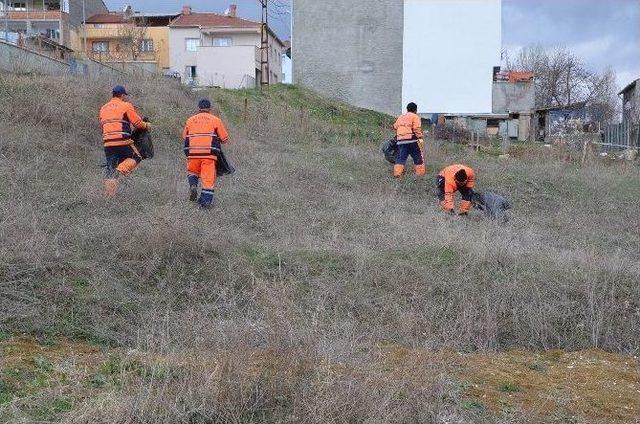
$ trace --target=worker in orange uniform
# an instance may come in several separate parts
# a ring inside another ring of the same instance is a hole
[[[393,126],[396,131],[396,139],[398,151],[393,172],[393,176],[397,178],[401,177],[405,172],[405,165],[409,155],[411,155],[415,168],[415,173],[418,177],[426,175],[426,169],[423,152],[424,147],[423,132],[421,124],[421,119],[417,114],[418,106],[414,103],[407,104],[407,112],[399,117]]]
[[[132,135],[134,130],[150,130],[150,124],[143,121],[132,104],[127,101],[127,92],[125,87],[118,85],[112,89],[112,99],[100,109],[100,119],[103,135],[103,142],[106,160],[105,195],[111,197],[116,194],[118,187],[118,177],[122,175],[129,175],[138,165],[143,160],[133,143]]]
[[[220,143],[227,143],[229,136],[221,119],[211,113],[211,102],[207,99],[203,99],[198,102],[199,113],[188,119],[183,132],[184,146],[184,151],[187,157],[187,170],[190,189],[190,200],[199,202],[201,208],[205,209],[210,207],[213,202],[216,179],[216,168],[217,154],[221,149]],[[200,181],[202,186],[200,196],[198,200],[198,185]]]
[[[459,210],[459,215],[467,215],[472,207],[473,189],[475,185],[475,171],[468,166],[461,164],[454,164],[443,169],[439,174],[437,181],[438,196],[444,210],[454,214],[454,201],[453,196],[456,191],[460,191],[462,198]]]

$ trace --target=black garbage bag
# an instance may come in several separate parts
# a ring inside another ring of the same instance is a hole
[[[475,208],[483,211],[488,219],[504,222],[508,221],[507,211],[512,208],[511,204],[507,198],[501,195],[491,192],[474,192],[472,196],[472,201]]]
[[[385,142],[382,147],[381,151],[382,151],[387,161],[395,165],[398,151],[397,141],[394,138]]]
[[[216,154],[217,155],[216,168],[217,176],[220,177],[225,176],[229,176],[235,173],[235,169],[227,159],[222,150],[223,149],[217,149]]]
[[[143,159],[152,159],[154,156],[154,151],[152,139],[150,131],[145,130],[137,130],[132,134],[132,138],[134,142],[134,145],[140,154]]]

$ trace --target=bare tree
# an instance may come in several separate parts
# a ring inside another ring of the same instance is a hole
[[[121,25],[118,29],[118,38],[119,44],[122,50],[122,59],[128,59],[137,60],[142,52],[142,44],[147,35],[147,29],[144,20],[137,20],[131,17],[126,25]]]
[[[585,101],[590,102],[599,122],[610,122],[614,120],[618,111],[618,100],[616,95],[615,72],[608,70],[601,73],[589,69],[580,58],[566,48],[560,47],[548,50],[538,45],[523,48],[515,53],[506,55],[507,69],[517,71],[531,71],[535,73],[536,79],[536,107],[564,106]]]

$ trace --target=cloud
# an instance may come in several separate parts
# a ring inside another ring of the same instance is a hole
[[[600,58],[608,53],[614,48],[615,38],[611,35],[606,35],[601,37],[591,39],[575,44],[569,45],[568,48],[578,56],[589,62],[600,59]]]

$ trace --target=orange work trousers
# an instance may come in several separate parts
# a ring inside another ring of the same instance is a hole
[[[208,158],[204,159],[196,158],[189,158],[187,162],[187,172],[189,176],[196,177],[200,179],[202,189],[207,190],[212,190],[215,188],[216,180],[216,159]]]

